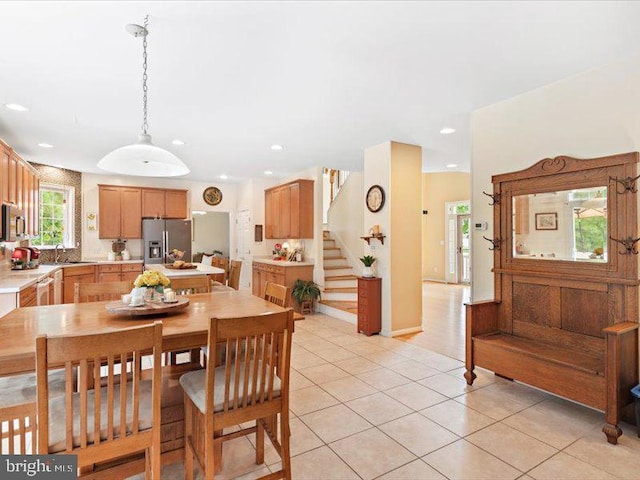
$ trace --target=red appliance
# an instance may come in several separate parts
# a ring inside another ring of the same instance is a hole
[[[28,248],[16,247],[13,252],[11,258],[12,265],[12,269],[25,269],[29,268],[29,264],[31,252]]]
[[[27,247],[30,251],[30,258],[31,264],[34,268],[39,265],[39,261],[40,251],[38,248],[32,247]]]

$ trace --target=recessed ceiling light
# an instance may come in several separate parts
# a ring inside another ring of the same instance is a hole
[[[185,145],[185,142],[179,139],[175,139],[170,142],[174,145],[180,146]]]
[[[281,151],[285,148],[284,147],[283,145],[276,144],[272,144],[270,148],[275,151]]]
[[[39,146],[43,148],[53,148],[53,145],[52,145],[48,143],[38,143],[38,147]]]
[[[446,135],[449,134],[453,133],[457,130],[456,129],[449,127],[445,127],[440,130],[440,134]]]
[[[25,107],[19,104],[11,103],[5,104],[5,106],[8,109],[16,111],[23,112],[28,111],[28,108]]]
[[[222,174],[218,176],[220,177],[219,178],[224,180],[228,179],[228,176],[226,174]]]
[[[446,168],[455,168],[459,165],[455,164],[448,164],[447,163]]]
[[[273,172],[269,170],[265,170],[264,173],[266,175],[272,175],[273,173]]]

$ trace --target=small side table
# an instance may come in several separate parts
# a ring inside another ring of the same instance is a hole
[[[381,331],[381,278],[373,277],[358,277],[358,321],[357,328],[359,333],[363,333],[368,336]]]

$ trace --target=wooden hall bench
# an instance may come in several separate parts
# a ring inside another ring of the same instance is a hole
[[[631,414],[630,390],[638,381],[638,259],[635,248],[637,237],[637,195],[635,186],[638,152],[588,160],[560,157],[542,160],[526,170],[494,176],[494,238],[489,239],[494,250],[494,300],[470,303],[466,307],[466,380],[470,386],[475,378],[474,367],[480,366],[508,378],[517,380],[603,411],[606,415],[603,430],[609,442],[615,444],[622,432],[618,424],[623,415]],[[598,211],[606,227],[602,233],[603,253],[597,248],[585,253],[580,250],[578,237],[583,231],[580,222],[590,210]]]

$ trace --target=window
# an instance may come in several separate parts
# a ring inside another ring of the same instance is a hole
[[[59,244],[72,249],[75,245],[74,238],[74,206],[75,188],[70,186],[41,183],[39,192],[40,204],[39,235],[32,239],[31,245],[44,249],[52,248]]]

